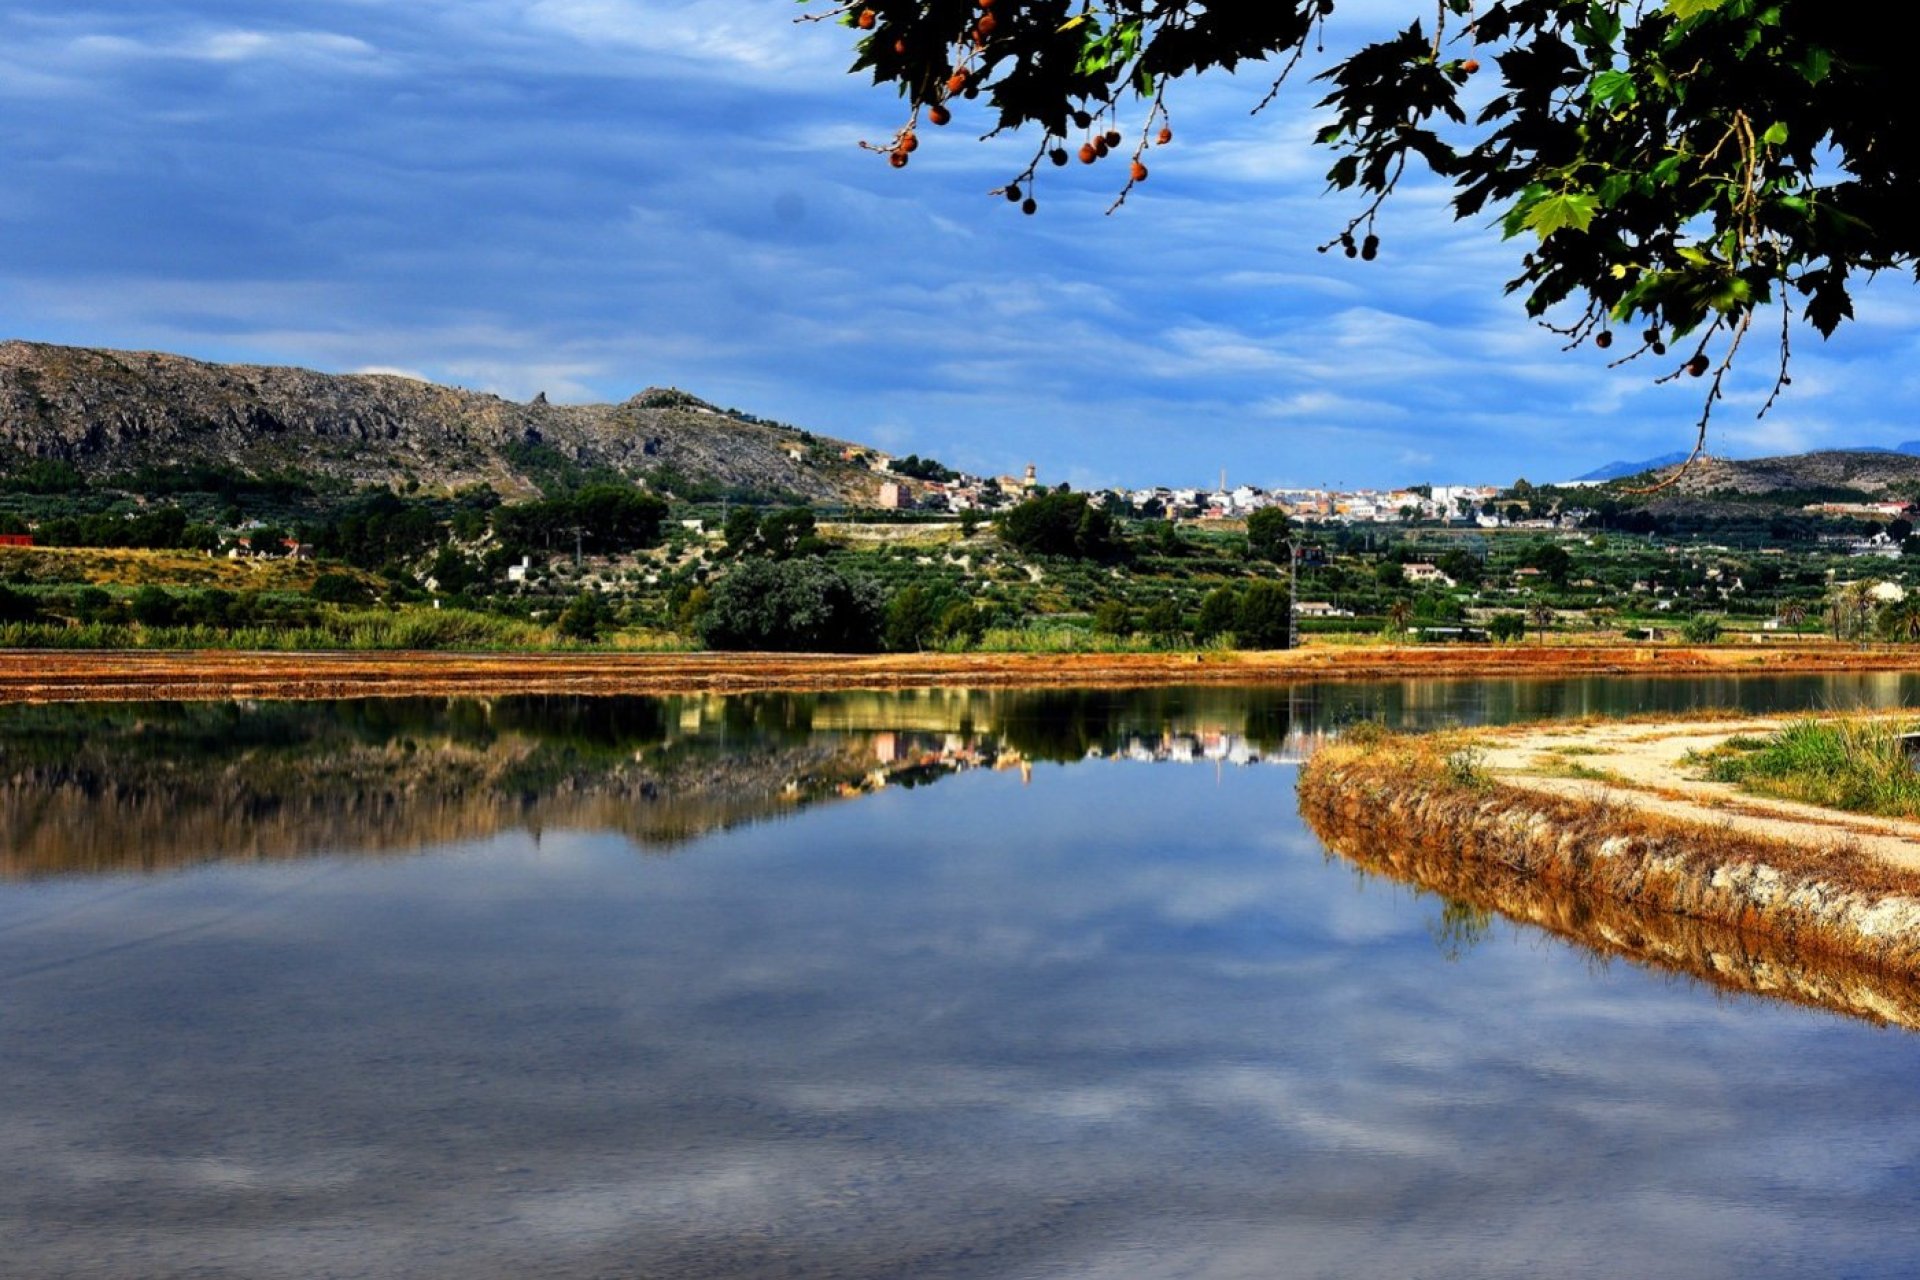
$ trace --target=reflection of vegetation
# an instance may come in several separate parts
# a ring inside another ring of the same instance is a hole
[[[1448,896],[1443,902],[1440,914],[1430,926],[1430,932],[1443,957],[1450,962],[1457,962],[1487,937],[1491,931],[1492,913],[1484,907]]]
[[[647,845],[671,844],[722,827],[889,785],[918,786],[966,769],[1120,754],[1160,759],[1256,759],[1263,741],[1281,745],[1293,720],[1284,691],[1154,690],[1133,692],[937,690],[669,698],[382,699],[329,703],[62,704],[0,710],[0,875],[169,867],[209,858],[285,857],[316,850],[387,850],[483,836],[507,829],[564,826],[617,830]]]
[[[1726,989],[1776,996],[1920,1030],[1920,965],[1913,960],[1912,932],[1896,925],[1868,936],[1850,912],[1864,902],[1903,912],[1913,897],[1912,877],[1841,847],[1817,850],[1748,839],[1716,829],[1671,827],[1654,818],[1631,818],[1603,802],[1459,788],[1448,778],[1445,741],[1384,737],[1364,748],[1341,744],[1316,754],[1300,777],[1301,815],[1330,849],[1366,872],[1402,881],[1480,911],[1495,911],[1609,956],[1679,972]],[[1450,904],[1434,934],[1444,953],[1472,934],[1471,916]],[[1739,887],[1748,881],[1771,885],[1764,910]]]

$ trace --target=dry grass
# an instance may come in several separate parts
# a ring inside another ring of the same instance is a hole
[[[1583,796],[1548,795],[1497,782],[1464,784],[1452,762],[1472,741],[1387,736],[1364,749],[1341,745],[1320,752],[1301,773],[1302,811],[1324,840],[1342,849],[1395,850],[1408,856],[1503,868],[1561,892],[1603,898],[1642,909],[1668,912],[1762,935],[1893,972],[1920,974],[1920,874],[1879,860],[1847,842],[1812,848],[1750,834],[1729,823],[1686,821],[1645,812],[1612,793]]]
[[[121,586],[221,587],[228,590],[305,592],[323,569],[313,562],[284,559],[264,560],[233,560],[192,552],[81,548],[6,548],[0,548],[0,579],[16,583]]]

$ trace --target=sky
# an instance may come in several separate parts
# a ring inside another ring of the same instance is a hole
[[[1644,367],[1609,371],[1598,351],[1566,352],[1502,290],[1524,250],[1485,222],[1453,223],[1435,187],[1407,188],[1387,207],[1378,262],[1314,252],[1359,206],[1323,189],[1328,156],[1310,147],[1313,91],[1305,82],[1253,117],[1268,80],[1254,73],[1181,85],[1172,100],[1178,137],[1151,155],[1152,178],[1109,217],[1119,165],[1043,171],[1036,218],[989,194],[1020,168],[1032,142],[978,143],[985,117],[964,110],[899,172],[857,144],[889,138],[905,114],[895,94],[849,74],[851,34],[828,24],[796,24],[791,0],[0,0],[0,336],[350,372],[392,371],[528,400],[619,401],[649,386],[680,386],[716,403],[982,473],[1036,464],[1043,480],[1090,486],[1229,482],[1279,486],[1545,481],[1690,446],[1702,385],[1658,387]],[[1754,416],[1773,374],[1764,352],[1744,361],[1716,418],[1709,449],[1734,458],[1920,439],[1920,292],[1884,279],[1859,298],[1860,320],[1831,342],[1800,333],[1789,397],[1764,420]],[[1406,0],[1352,0],[1329,41],[1368,35],[1425,7]]]

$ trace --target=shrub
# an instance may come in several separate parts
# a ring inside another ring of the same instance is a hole
[[[1239,598],[1231,588],[1221,587],[1211,592],[1203,599],[1195,627],[1196,636],[1203,641],[1220,635],[1232,629],[1239,611]]]
[[[1516,641],[1522,638],[1525,632],[1525,620],[1523,615],[1515,612],[1504,612],[1493,615],[1489,622],[1489,634],[1494,641]]]
[[[144,586],[134,594],[131,601],[131,612],[134,620],[144,626],[156,627],[173,625],[178,615],[178,606],[173,596],[163,588],[156,586]]]
[[[882,609],[880,588],[869,580],[848,575],[830,563],[812,557],[788,560],[748,560],[715,583],[698,628],[705,643],[716,649],[847,652],[869,652],[879,647]]]
[[[350,574],[338,572],[327,572],[319,575],[307,593],[314,601],[344,605],[357,605],[369,602],[373,594],[361,580]]]
[[[1093,630],[1096,635],[1121,636],[1130,634],[1133,630],[1130,610],[1124,601],[1110,600],[1100,604],[1093,612]]]
[[[1681,634],[1689,644],[1712,644],[1720,639],[1722,632],[1722,620],[1718,615],[1703,614],[1691,617],[1682,625]]]
[[[604,625],[610,621],[609,610],[598,596],[590,592],[582,592],[570,602],[557,621],[557,629],[560,635],[568,639],[591,642],[597,639]]]
[[[1286,587],[1274,582],[1260,581],[1252,584],[1240,598],[1233,629],[1240,647],[1250,649],[1282,649],[1288,647],[1291,627],[1291,599]]]

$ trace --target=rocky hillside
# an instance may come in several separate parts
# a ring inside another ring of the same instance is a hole
[[[1850,490],[1876,498],[1912,497],[1920,487],[1920,457],[1895,452],[1865,451],[1830,451],[1742,461],[1703,457],[1682,473],[1670,492],[1676,497],[1753,496],[1777,493],[1802,493],[1830,490]],[[1659,475],[1671,474],[1673,468],[1665,468]]]
[[[668,468],[684,478],[826,501],[872,501],[878,482],[868,470],[841,461],[842,442],[820,439],[815,446],[793,429],[741,420],[680,392],[646,391],[618,405],[525,404],[396,376],[331,375],[293,368],[213,364],[167,354],[123,352],[12,341],[0,343],[0,469],[12,469],[38,459],[67,461],[91,477],[139,468],[199,462],[239,466],[254,473],[288,469],[358,484],[416,480],[430,490],[486,481],[507,494],[530,494],[543,467],[609,468],[637,481]]]

